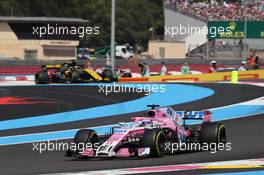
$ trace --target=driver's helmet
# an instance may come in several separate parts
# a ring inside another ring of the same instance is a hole
[[[74,60],[72,60],[71,65],[73,67],[75,67],[77,64],[78,63]]]
[[[70,65],[67,63],[62,63],[63,68],[64,67],[68,67]]]
[[[216,63],[215,59],[214,61],[213,59],[211,62],[211,65],[215,65]]]
[[[46,71],[47,69],[46,65],[42,65],[41,68],[42,71]]]

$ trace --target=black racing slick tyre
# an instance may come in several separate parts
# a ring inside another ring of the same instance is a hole
[[[98,137],[97,133],[93,130],[89,129],[82,129],[78,131],[75,136],[74,139],[75,146],[76,146],[74,150],[68,149],[65,154],[66,157],[71,157],[75,155],[79,155],[80,151],[84,151],[87,147],[88,145],[90,149],[91,148],[95,148],[95,144],[98,143]]]
[[[224,125],[220,123],[211,123],[210,122],[202,124],[202,127],[200,133],[200,143],[209,143],[207,144],[216,143],[214,144],[224,143],[225,145],[226,141],[226,130]]]
[[[75,83],[79,81],[78,80],[80,76],[80,72],[76,70],[73,70],[71,74],[71,83]]]
[[[45,84],[49,83],[49,79],[48,74],[46,71],[41,71],[35,74],[35,83],[38,84]]]
[[[97,133],[93,130],[89,129],[83,129],[79,130],[76,134],[74,138],[74,143],[76,144],[80,144],[80,143],[84,144],[89,143],[94,144],[98,142],[98,137]]]
[[[104,69],[106,70],[103,70],[102,74],[102,78],[105,79],[110,79],[110,80],[114,78],[114,76],[112,70],[108,69]]]
[[[148,129],[150,130],[146,130],[144,134],[141,142],[141,146],[144,147],[149,147],[150,149],[150,156],[153,157],[161,157],[165,152],[165,147],[166,139],[165,135],[163,131],[159,129]]]

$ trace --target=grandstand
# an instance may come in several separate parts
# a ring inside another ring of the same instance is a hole
[[[238,2],[234,2],[228,3],[224,1],[211,0],[210,3],[203,2],[191,3],[191,1],[179,0],[166,0],[165,2],[166,6],[170,9],[174,9],[181,13],[206,21],[211,20],[249,20],[260,21],[264,20],[264,1],[258,0],[245,1],[245,3]]]
[[[264,25],[264,1],[259,0],[243,1],[232,1],[232,2],[220,0],[200,1],[172,0],[164,0],[165,14],[165,26],[174,26],[180,23],[184,25],[190,24],[194,27],[201,27],[208,26],[212,22],[229,22],[233,21],[237,23],[241,21],[247,21],[247,24],[242,24],[243,26],[256,21],[261,25],[257,26],[254,22],[252,25],[256,25],[256,28],[259,28],[260,33],[264,33],[264,28],[262,22]],[[178,35],[174,37],[166,36],[163,38],[168,41],[177,40],[186,42],[187,55],[190,57],[199,57],[206,58],[204,57],[217,58],[237,58],[241,59],[245,57],[249,50],[253,48],[258,50],[259,55],[263,57],[264,53],[263,35],[255,36],[251,37],[255,31],[250,31],[247,25],[247,40],[243,37],[217,38],[209,38],[209,43],[206,35],[194,36],[193,34],[187,35]],[[238,31],[241,33],[245,35],[245,29]]]

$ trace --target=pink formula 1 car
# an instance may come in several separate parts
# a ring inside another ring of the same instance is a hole
[[[171,153],[172,145],[178,144],[177,146],[183,143],[187,144],[192,143],[202,144],[205,143],[209,144],[213,143],[218,144],[226,144],[226,131],[223,124],[215,122],[211,122],[211,113],[208,111],[175,111],[169,107],[159,108],[159,105],[147,105],[152,108],[142,116],[132,118],[132,122],[120,123],[112,127],[111,133],[104,135],[98,135],[94,130],[88,129],[82,129],[77,132],[74,139],[75,146],[74,150],[70,149],[66,151],[66,156],[75,157],[75,156],[82,157],[135,157],[146,157],[144,156],[157,157]],[[197,126],[186,125],[186,120],[202,120],[201,124]]]

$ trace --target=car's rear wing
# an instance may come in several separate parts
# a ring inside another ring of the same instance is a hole
[[[177,115],[183,119],[184,120],[203,120],[203,122],[211,121],[211,112],[209,111],[175,111]]]
[[[207,110],[201,111],[176,111],[170,107],[166,107],[158,109],[165,113],[174,120],[178,123],[181,124],[183,120],[184,125],[186,120],[203,120],[203,122],[210,122],[211,120],[211,112]]]
[[[202,120],[204,118],[205,114],[205,112],[203,111],[175,111],[177,115],[183,119],[190,120]]]

